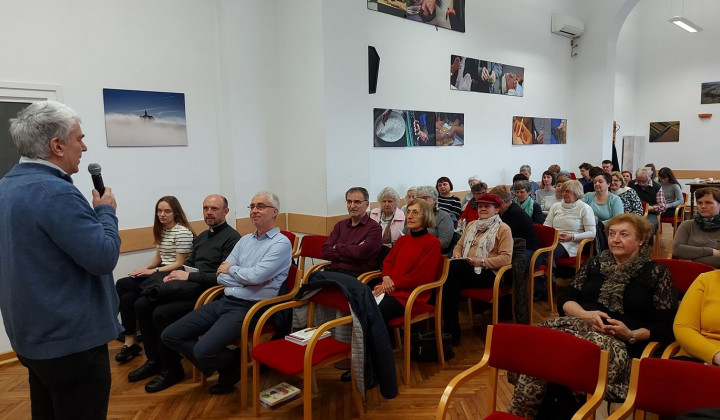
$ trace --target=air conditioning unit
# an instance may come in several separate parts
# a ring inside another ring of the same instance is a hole
[[[560,14],[552,14],[551,23],[551,32],[569,38],[575,38],[581,36],[584,32],[584,25],[583,21],[573,17]]]

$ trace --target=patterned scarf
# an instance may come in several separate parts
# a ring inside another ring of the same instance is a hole
[[[468,226],[466,230],[463,246],[463,257],[468,257],[468,253],[472,245],[477,244],[475,255],[478,258],[486,258],[494,247],[497,234],[501,221],[500,216],[497,214],[487,219],[479,219]],[[480,274],[483,267],[474,267],[475,274]],[[479,238],[475,238],[478,233],[484,234]]]
[[[610,311],[622,314],[624,314],[623,303],[623,297],[626,286],[641,271],[645,264],[651,261],[651,257],[647,246],[643,246],[636,257],[624,264],[618,265],[614,257],[609,250],[604,250],[599,257],[600,265],[600,271],[604,279],[603,283],[600,289],[598,301]]]
[[[528,198],[522,203],[518,203],[518,204],[532,219],[533,213],[534,200],[533,198],[528,196]]]
[[[714,216],[709,218],[703,217],[698,213],[696,212],[694,220],[700,230],[707,232],[711,232],[720,229],[720,214]]]

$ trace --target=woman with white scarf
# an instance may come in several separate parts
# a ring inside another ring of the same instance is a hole
[[[499,210],[502,204],[502,199],[497,194],[483,194],[475,200],[478,206],[478,219],[468,225],[454,250],[448,278],[443,289],[443,312],[444,332],[452,334],[452,345],[457,346],[460,342],[461,333],[458,314],[458,303],[460,299],[460,292],[467,288],[492,288],[495,276],[494,270],[511,263],[513,248],[513,241],[511,231],[508,225],[502,222],[499,215]]]
[[[563,185],[563,201],[553,204],[543,225],[553,227],[559,231],[559,244],[553,253],[554,259],[575,257],[580,243],[584,239],[595,238],[596,232],[595,216],[591,207],[582,201],[583,189],[580,182],[575,180],[570,180]]]
[[[623,175],[620,171],[615,171],[611,173],[612,180],[610,184],[609,191],[613,194],[617,195],[621,199],[625,213],[632,213],[640,215],[644,214],[642,203],[635,190],[627,187],[626,181]]]

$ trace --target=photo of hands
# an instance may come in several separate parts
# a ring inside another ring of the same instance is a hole
[[[514,116],[512,127],[512,145],[519,145],[548,144],[566,144],[566,133],[567,119],[542,118],[532,117]]]
[[[505,64],[456,55],[450,55],[450,90],[468,91],[522,97],[524,90],[524,68]]]

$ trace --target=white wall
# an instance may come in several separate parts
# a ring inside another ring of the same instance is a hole
[[[491,185],[509,183],[521,164],[529,163],[534,169],[536,180],[551,163],[568,166],[569,145],[512,147],[511,142],[512,115],[565,118],[570,115],[571,66],[569,40],[550,33],[550,16],[552,12],[574,14],[574,2],[559,0],[537,2],[525,0],[503,2],[466,2],[466,34],[444,30],[367,10],[364,2],[325,1],[323,12],[325,55],[325,104],[329,214],[345,213],[344,192],[349,186],[362,185],[368,188],[373,199],[382,187],[391,185],[403,196],[408,185],[433,184],[439,176],[449,176],[460,190],[467,189],[466,179],[475,173]],[[374,107],[459,112],[465,113],[465,146],[440,148],[372,148],[372,111]],[[449,65],[451,53],[525,67],[525,96],[521,98],[449,90]],[[381,58],[377,94],[367,94],[367,45],[375,45]],[[578,140],[571,132],[567,138],[570,144]],[[571,129],[577,120],[569,120]]]
[[[665,166],[675,169],[717,170],[718,132],[720,128],[720,104],[700,104],[700,83],[720,80],[720,51],[715,45],[720,37],[720,27],[716,24],[720,13],[720,2],[709,0],[694,0],[685,2],[685,16],[703,28],[701,32],[691,34],[667,22],[669,18],[682,12],[682,2],[657,2],[649,0],[642,0],[633,12],[633,18],[643,30],[635,32],[628,26],[623,28],[618,43],[618,55],[634,58],[635,87],[632,109],[621,110],[625,121],[624,132],[628,135],[644,136],[647,142],[650,122],[680,120],[680,141],[674,143],[646,143],[644,162],[654,162],[657,168]],[[704,120],[698,118],[698,113],[714,113],[712,118]],[[630,41],[633,37],[637,39],[637,45]]]
[[[125,1],[75,0],[62,2],[34,0],[20,2],[1,0],[0,5],[0,52],[0,80],[7,82],[53,84],[62,85],[65,102],[76,110],[82,119],[88,151],[83,158],[80,173],[73,177],[78,188],[90,199],[91,180],[84,168],[89,162],[99,162],[103,167],[103,176],[107,185],[112,187],[118,202],[118,216],[121,229],[151,225],[155,200],[164,195],[177,195],[190,220],[202,219],[201,202],[206,195],[219,189],[219,157],[221,104],[215,3],[186,0]],[[102,88],[114,88],[179,92],[185,93],[189,146],[175,148],[110,148],[106,146],[102,96]],[[146,263],[151,252],[123,254],[115,271],[116,278],[126,275],[132,268]],[[0,352],[10,351],[10,346],[5,333],[0,333]]]

